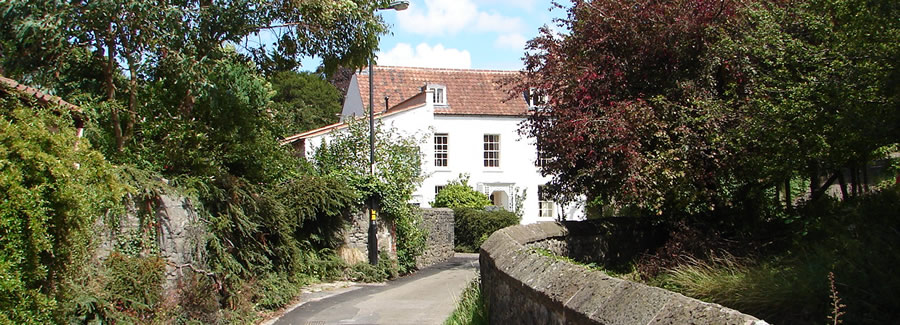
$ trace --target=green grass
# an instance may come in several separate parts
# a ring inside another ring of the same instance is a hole
[[[444,323],[444,325],[484,325],[489,324],[487,317],[488,317],[480,285],[480,277],[476,277],[463,292],[460,297],[456,308]]]

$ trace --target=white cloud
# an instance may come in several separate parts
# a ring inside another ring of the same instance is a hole
[[[412,33],[431,35],[453,34],[459,31],[468,25],[478,14],[477,6],[468,0],[425,0],[424,8],[416,4],[411,5],[408,10],[404,11],[398,12],[397,22],[400,27]]]
[[[524,24],[520,18],[516,17],[508,17],[495,13],[489,14],[484,12],[480,12],[476,21],[475,28],[480,31],[507,32],[517,32],[524,29]]]
[[[411,5],[408,10],[397,12],[397,24],[407,32],[426,35],[443,35],[454,34],[464,29],[471,29],[482,32],[506,32],[521,31],[525,25],[520,18],[504,16],[498,13],[489,13],[479,10],[476,4],[471,0],[425,0],[424,5],[416,4]]]
[[[425,43],[421,43],[413,49],[411,45],[406,43],[398,43],[394,48],[386,52],[379,53],[377,64],[382,65],[405,66],[466,69],[471,68],[471,56],[469,51],[449,48],[444,48],[443,44],[438,44],[433,47]]]
[[[527,41],[525,37],[518,33],[512,33],[510,34],[505,34],[501,35],[495,40],[494,45],[500,48],[508,48],[516,50],[524,50],[525,45]]]

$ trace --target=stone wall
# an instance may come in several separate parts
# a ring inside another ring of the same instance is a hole
[[[347,220],[347,226],[343,232],[344,244],[338,251],[339,255],[347,262],[351,264],[368,261],[368,233],[370,217],[369,213],[367,209],[362,209],[362,211],[351,214]],[[383,218],[379,215],[377,219],[377,237],[378,251],[388,252],[392,258],[396,259],[396,245],[395,236],[396,232],[393,223]]]
[[[557,252],[567,252],[566,242],[570,231],[560,223],[538,223],[508,227],[496,232],[481,246],[480,261],[482,289],[489,313],[489,319],[492,324],[657,324],[767,324],[755,318],[716,304],[707,303],[659,288],[644,285],[610,277],[600,271],[596,271],[536,252],[532,247],[541,247]]]
[[[417,267],[422,268],[445,261],[453,256],[454,238],[454,218],[452,209],[422,209],[423,228],[428,232],[425,251],[417,259]],[[349,263],[368,262],[368,234],[369,220],[368,213],[364,210],[351,216],[348,220],[348,226],[343,233],[344,245],[338,249],[338,254]],[[388,220],[378,217],[378,249],[389,253],[392,258],[396,258],[396,230],[394,224]]]
[[[147,208],[152,209],[152,220],[141,220],[151,215],[139,213],[133,203],[126,203],[127,213],[119,218],[117,225],[105,225],[100,219],[95,227],[100,234],[100,244],[95,254],[96,258],[105,259],[115,248],[118,241],[127,241],[147,231],[147,226],[153,224],[156,228],[154,233],[144,235],[156,236],[156,244],[159,249],[160,257],[166,261],[166,281],[165,286],[166,290],[174,289],[185,268],[202,270],[205,259],[203,244],[207,237],[206,227],[199,219],[194,206],[190,200],[184,197],[167,195],[160,195],[153,204],[148,204]],[[185,272],[194,272],[189,270]]]
[[[418,257],[416,264],[419,269],[445,261],[452,257],[454,253],[454,215],[452,209],[442,208],[435,208],[433,209],[422,209],[423,226],[428,233],[425,250],[422,255]]]

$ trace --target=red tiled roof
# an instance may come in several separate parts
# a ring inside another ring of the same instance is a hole
[[[49,104],[58,105],[70,110],[70,111],[81,112],[81,109],[75,105],[67,102],[58,97],[47,94],[35,88],[26,86],[17,82],[15,80],[0,76],[0,91],[5,87],[35,98],[40,102],[44,104]]]
[[[507,101],[509,94],[504,90],[500,89],[500,80],[518,75],[517,71],[426,68],[410,67],[374,66],[375,105],[383,104],[385,95],[390,96],[390,105],[393,106],[420,93],[426,83],[439,84],[445,86],[448,106],[435,106],[435,114],[462,115],[510,115],[514,116],[525,115],[528,111],[527,103],[519,96]],[[360,91],[364,105],[368,105],[369,78],[368,69],[364,69],[358,75]]]

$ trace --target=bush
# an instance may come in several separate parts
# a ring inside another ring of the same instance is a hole
[[[160,258],[155,256],[149,257],[130,257],[114,251],[104,262],[107,280],[105,290],[114,304],[117,310],[123,311],[127,315],[145,318],[152,315],[157,305],[161,300],[164,280],[165,262]]]
[[[40,108],[27,107],[18,100],[0,97],[0,192],[5,194],[0,201],[0,323],[62,323],[66,312],[61,310],[61,302],[68,302],[76,292],[69,285],[84,277],[87,263],[90,259],[94,242],[92,227],[96,220],[117,206],[124,192],[124,186],[115,179],[112,166],[83,139],[77,138],[69,115],[56,113]]]
[[[489,197],[482,193],[476,191],[467,184],[468,178],[461,175],[460,179],[452,181],[447,185],[435,196],[435,200],[431,205],[436,208],[449,208],[453,209],[462,208],[482,208],[491,205]]]
[[[455,243],[457,250],[469,252],[473,252],[477,250],[486,239],[494,232],[503,228],[517,224],[520,222],[519,218],[515,213],[503,210],[491,211],[486,211],[481,209],[465,208],[454,209],[455,233]]]

